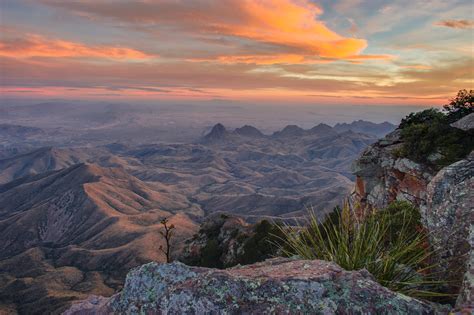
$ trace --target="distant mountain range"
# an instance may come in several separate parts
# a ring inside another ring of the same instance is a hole
[[[367,121],[360,120],[349,123],[339,123],[332,127],[326,124],[321,123],[308,130],[306,130],[296,125],[288,125],[281,130],[275,132],[271,135],[268,136],[263,134],[260,130],[252,126],[246,125],[229,132],[223,125],[219,123],[213,126],[203,139],[204,144],[216,141],[237,139],[234,135],[257,138],[270,137],[274,139],[289,137],[300,137],[313,135],[326,136],[334,135],[344,133],[350,131],[378,137],[382,137],[394,130],[395,130],[396,126],[388,122],[380,123],[375,123]]]
[[[221,124],[215,124],[209,133],[193,143],[136,145],[117,143],[86,147],[46,147],[13,151],[9,149],[0,150],[0,201],[0,300],[6,302],[0,308],[10,307],[24,313],[48,313],[54,310],[62,310],[73,300],[85,298],[89,294],[109,295],[118,290],[125,274],[130,268],[151,260],[164,260],[157,247],[163,242],[158,232],[161,218],[170,217],[177,228],[177,241],[190,237],[197,231],[198,225],[207,215],[219,212],[238,214],[251,222],[264,218],[290,219],[301,216],[307,206],[313,206],[320,216],[331,210],[348,194],[352,186],[352,177],[349,166],[365,147],[377,140],[375,136],[321,124],[307,130],[291,125],[271,135],[265,135],[256,128],[248,125],[231,131]]]
[[[388,122],[379,123],[375,123],[367,121],[362,120],[358,120],[351,123],[350,124],[346,123],[338,123],[333,128],[339,132],[349,131],[350,130],[356,132],[364,133],[374,135],[378,137],[382,137],[396,129],[396,126]]]

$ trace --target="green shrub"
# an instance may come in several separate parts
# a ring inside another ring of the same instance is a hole
[[[461,118],[474,112],[474,90],[468,90],[464,89],[459,91],[456,97],[450,100],[448,104],[444,105],[444,108],[447,113],[447,118],[449,122],[453,122]]]
[[[255,263],[273,257],[278,252],[279,246],[282,242],[281,240],[285,237],[281,232],[281,230],[277,224],[273,224],[266,220],[262,220],[254,226],[254,234],[244,242],[243,249],[243,253],[237,257],[237,263],[242,264],[242,265]]]
[[[393,152],[395,158],[405,157],[414,161],[431,166],[436,170],[451,164],[466,157],[474,148],[474,135],[472,131],[464,131],[450,126],[451,123],[461,118],[474,112],[473,102],[474,100],[474,91],[460,90],[457,96],[444,106],[444,112],[433,108],[410,114],[402,120],[399,127],[403,144],[401,148]]]
[[[372,214],[360,222],[354,219],[350,208],[346,206],[335,215],[328,217],[322,224],[318,220],[313,211],[309,211],[309,218],[307,227],[296,227],[287,225],[281,228],[287,235],[285,246],[281,249],[288,255],[296,255],[306,259],[320,259],[332,261],[347,270],[359,270],[365,268],[383,285],[393,290],[413,296],[433,296],[439,283],[427,274],[432,269],[427,263],[432,253],[426,249],[427,235],[422,231],[417,209],[406,203],[395,203],[386,209]]]
[[[399,126],[400,130],[405,128],[413,125],[426,124],[430,124],[430,123],[443,121],[445,118],[445,114],[436,109],[433,108],[425,110],[419,112],[411,113],[404,118],[402,120]]]
[[[415,122],[411,119],[407,120],[401,130],[401,138],[403,141],[403,145],[399,153],[401,156],[406,157],[414,161],[430,165],[436,169],[439,169],[462,159],[470,153],[474,148],[474,138],[472,132],[461,130],[450,126],[447,120],[436,118],[428,122],[422,123]],[[432,158],[433,153],[440,156]]]
[[[202,250],[200,257],[200,261],[198,265],[202,267],[215,268],[222,268],[223,266],[221,260],[222,250],[219,245],[218,241],[215,239],[209,239],[206,244],[206,245]]]

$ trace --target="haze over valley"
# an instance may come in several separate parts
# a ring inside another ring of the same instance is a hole
[[[210,215],[223,212],[239,215],[249,222],[257,222],[263,218],[292,220],[302,216],[308,207],[314,207],[321,216],[340,204],[352,188],[354,179],[349,166],[364,148],[396,127],[388,122],[375,123],[363,121],[337,123],[333,126],[318,122],[305,130],[295,124],[310,125],[304,111],[285,116],[288,112],[277,112],[267,120],[264,112],[241,111],[240,106],[218,111],[213,107],[180,107],[111,105],[52,102],[31,105],[3,106],[0,128],[0,225],[2,280],[1,294],[10,300],[19,301],[28,298],[31,302],[21,303],[24,310],[35,309],[47,301],[59,307],[71,299],[84,298],[89,294],[109,295],[118,289],[125,273],[132,267],[151,260],[161,260],[162,256],[155,248],[164,241],[159,237],[160,221],[165,216],[178,227],[176,243],[180,244],[197,232],[199,224]],[[256,126],[238,124],[245,121],[263,124],[262,131]],[[37,266],[26,274],[19,264]],[[209,125],[216,117],[226,124]],[[50,280],[58,277],[64,280],[52,284]],[[175,246],[173,255],[180,251],[181,246]],[[196,112],[189,114],[190,108],[196,108]],[[38,290],[32,297],[31,290]]]

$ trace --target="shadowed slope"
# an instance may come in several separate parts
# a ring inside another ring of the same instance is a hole
[[[184,199],[178,204],[165,192],[157,192],[141,181],[118,168],[104,168],[94,165],[78,164],[65,169],[22,178],[0,187],[0,237],[3,241],[0,245],[0,277],[5,280],[5,285],[0,287],[0,298],[20,306],[22,312],[47,312],[61,308],[68,301],[89,293],[99,291],[109,295],[118,287],[113,283],[120,283],[127,270],[134,266],[153,260],[163,260],[157,248],[163,242],[158,232],[161,228],[160,221],[163,217],[171,217],[170,221],[177,226],[179,238],[187,238],[195,232],[196,226],[186,215],[177,212],[178,208],[189,206]],[[38,272],[28,275],[24,274],[25,270],[16,265],[26,260],[29,266],[37,266]],[[20,297],[30,295],[28,289],[31,285],[37,289],[35,295],[29,298],[31,302],[19,301]],[[67,283],[50,283],[50,279],[58,279]],[[46,300],[56,307],[46,308]],[[9,296],[10,292],[15,292],[15,296]]]

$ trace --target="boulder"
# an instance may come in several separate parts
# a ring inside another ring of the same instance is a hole
[[[470,130],[474,128],[474,113],[472,113],[451,124],[451,126],[465,131]]]
[[[424,224],[430,233],[431,243],[438,257],[438,262],[444,276],[455,285],[464,282],[456,305],[461,308],[473,308],[474,277],[473,264],[473,238],[474,208],[474,151],[469,157],[448,166],[439,171],[429,183],[426,190],[426,202],[421,205],[420,210]],[[463,278],[463,270],[466,272]]]
[[[225,270],[190,267],[178,262],[167,264],[150,263],[134,269],[128,274],[123,291],[106,300],[94,297],[74,305],[63,314],[69,315],[88,314],[274,314],[445,314],[447,310],[440,306],[408,297],[391,291],[377,283],[366,270],[347,272],[332,262],[320,261],[295,260],[283,258],[276,258],[252,265],[240,266]]]

